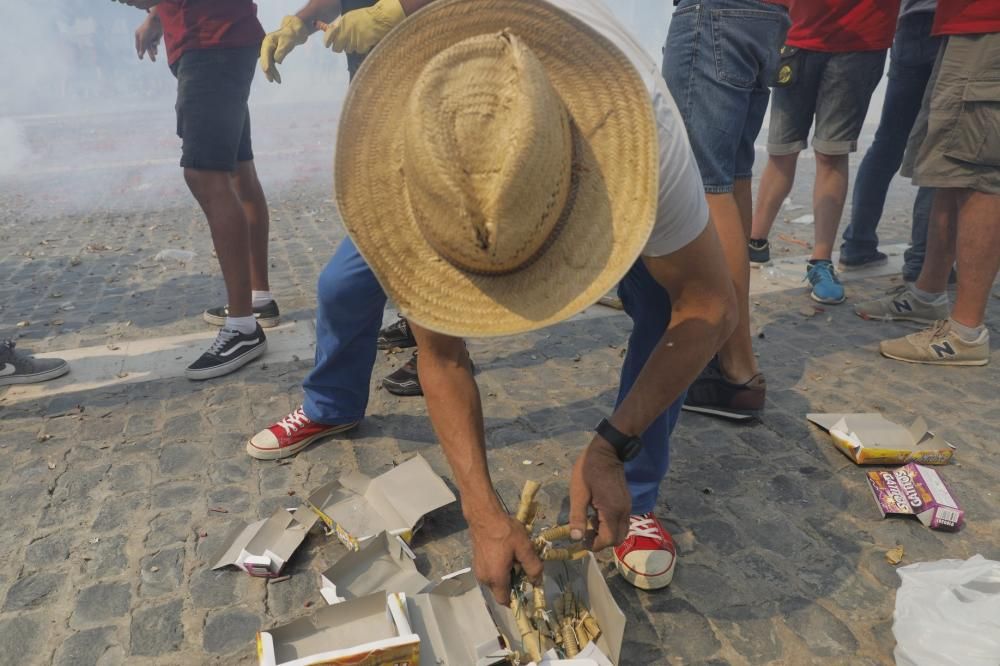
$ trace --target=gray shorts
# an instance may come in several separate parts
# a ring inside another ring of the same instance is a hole
[[[914,184],[925,187],[970,189],[987,194],[1000,195],[1000,33],[950,36],[940,52],[932,79],[932,85],[928,86],[923,105],[910,137],[903,166],[903,176],[912,176]]]
[[[815,151],[829,155],[844,155],[855,151],[873,93],[883,75],[886,58],[886,50],[842,53],[827,53],[801,49],[798,54],[797,73],[794,84],[786,87],[776,87],[773,91],[767,152],[772,155],[785,155],[798,153],[806,148],[814,116],[816,126],[812,144]]]

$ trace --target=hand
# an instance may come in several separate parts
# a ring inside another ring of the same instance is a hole
[[[472,517],[469,521],[473,550],[473,569],[478,580],[492,591],[497,603],[510,606],[511,574],[515,562],[520,563],[529,580],[536,582],[542,578],[543,565],[536,553],[524,526],[500,509],[487,515]]]
[[[140,9],[147,10],[159,4],[163,0],[115,0],[118,2]]]
[[[290,15],[283,18],[280,29],[266,35],[261,45],[260,58],[261,69],[268,81],[281,84],[281,77],[275,64],[281,64],[287,55],[297,46],[305,43],[309,37],[310,31],[302,20],[295,16]]]
[[[592,505],[597,514],[593,528],[595,532],[591,548],[596,552],[622,543],[627,537],[631,504],[631,496],[626,483],[623,464],[619,459],[613,447],[600,436],[596,436],[574,465],[570,486],[570,518],[571,538],[578,540],[584,538],[587,529],[588,509]]]
[[[366,54],[394,27],[404,20],[406,15],[399,0],[379,0],[374,6],[348,12],[340,17],[326,29],[323,45],[335,51],[356,54]]]
[[[135,33],[135,46],[138,57],[141,61],[147,53],[151,62],[155,62],[158,54],[158,47],[162,34],[162,25],[159,20],[155,15],[150,15],[139,27]]]

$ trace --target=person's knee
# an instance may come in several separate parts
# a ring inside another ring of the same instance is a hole
[[[239,198],[243,201],[250,201],[256,198],[262,191],[261,186],[254,165],[252,161],[238,163],[237,169],[233,175],[233,184]]]
[[[317,300],[321,308],[328,314],[336,313],[341,309],[351,308],[352,296],[357,294],[357,290],[352,288],[345,272],[338,267],[329,264],[320,274],[317,284]]]
[[[815,157],[818,169],[824,168],[829,169],[838,169],[846,167],[849,161],[849,155],[845,154],[826,154],[815,150]]]
[[[196,198],[201,201],[224,189],[228,186],[229,173],[188,168],[184,168],[184,179],[189,189]]]
[[[410,322],[410,326],[415,336],[420,354],[418,366],[423,365],[434,365],[440,367],[466,367],[468,360],[468,353],[464,339],[433,332],[422,328]]]

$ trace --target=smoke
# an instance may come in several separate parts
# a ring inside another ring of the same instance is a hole
[[[173,106],[177,87],[162,47],[156,63],[137,59],[133,35],[145,13],[111,0],[0,0],[0,23],[6,30],[0,42],[0,61],[6,65],[0,84],[0,190],[17,196],[19,220],[64,214],[135,211],[191,203],[177,166],[180,152]],[[257,74],[250,99],[256,165],[269,196],[306,183],[332,182],[332,158],[337,121],[348,83],[345,58],[325,50],[318,35],[290,54],[281,68],[283,83],[279,87]],[[620,19],[631,28],[658,63],[672,7],[666,0],[604,0]],[[266,30],[275,30],[284,15],[297,11],[306,0],[257,0],[259,16]]]

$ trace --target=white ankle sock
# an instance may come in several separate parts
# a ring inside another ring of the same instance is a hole
[[[257,323],[255,317],[251,315],[246,317],[227,317],[226,319],[225,328],[238,331],[246,335],[252,334],[256,331]]]
[[[252,307],[256,308],[266,305],[273,300],[273,294],[269,291],[262,291],[252,290]]]
[[[948,301],[946,292],[936,293],[925,292],[917,287],[915,282],[909,285],[909,289],[913,294],[917,300],[926,305],[938,305],[947,304]]]
[[[955,332],[965,343],[973,343],[978,342],[985,328],[984,324],[974,328],[966,326],[957,322],[953,319],[949,320],[951,330]]]

